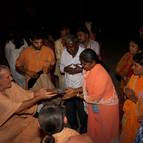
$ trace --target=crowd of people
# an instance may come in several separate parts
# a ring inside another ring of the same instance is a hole
[[[95,35],[92,31],[90,22],[85,22],[85,25],[81,25],[73,34],[69,26],[62,26],[59,32],[60,36],[56,40],[43,38],[42,33],[32,32],[27,42],[27,38],[12,34],[5,44],[5,56],[8,62],[8,66],[0,64],[0,108],[0,143],[73,143],[134,143],[132,142],[141,143],[142,138],[140,137],[143,120],[143,85],[142,81],[143,69],[143,60],[142,41],[141,37],[136,37],[129,40],[129,51],[122,56],[115,69],[117,79],[120,83],[118,92],[117,92],[111,77],[110,72],[102,61],[101,48],[102,48]]]

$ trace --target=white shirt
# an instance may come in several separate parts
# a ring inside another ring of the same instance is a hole
[[[89,48],[95,51],[98,56],[100,56],[100,46],[98,42],[93,40],[90,40],[88,43],[87,47],[86,47],[82,44],[79,46],[85,47],[83,48]]]
[[[5,54],[10,68],[11,72],[12,75],[14,80],[22,87],[24,87],[25,81],[25,77],[16,71],[15,67],[16,63],[16,59],[17,59],[21,51],[28,46],[28,45],[24,39],[24,44],[18,49],[16,49],[15,44],[11,41],[10,40],[7,44],[6,42],[5,49]]]
[[[10,60],[11,53],[10,55],[11,51],[11,50],[15,49],[15,46],[13,42],[11,41],[10,41],[6,43],[5,46],[5,56],[9,64],[11,59]]]
[[[69,65],[73,66],[75,66],[71,64],[80,64],[80,62],[79,57],[80,53],[85,49],[79,46],[79,48],[77,53],[74,58],[73,56],[72,58],[72,55],[70,55],[66,48],[64,50],[61,57],[60,66],[60,71],[63,73],[65,73],[65,86],[68,87],[77,88],[82,86],[83,82],[83,74],[81,73],[79,73],[72,75],[68,73],[64,72],[64,68]]]

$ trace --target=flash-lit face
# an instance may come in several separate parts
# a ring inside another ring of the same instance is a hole
[[[4,90],[11,87],[12,76],[11,75],[10,71],[7,69],[3,69],[5,70],[0,71],[0,90]]]
[[[137,44],[135,42],[131,41],[129,44],[129,47],[130,53],[134,55],[135,54],[138,52],[139,48]]]
[[[143,66],[135,62],[134,61],[132,68],[135,75],[143,75]]]
[[[83,32],[77,32],[77,35],[79,42],[84,43],[88,38],[88,34],[87,34]]]
[[[67,42],[66,44],[66,48],[68,52],[72,55],[74,55],[76,49],[76,45],[75,42],[70,41],[72,42]]]
[[[70,31],[69,28],[65,28],[61,30],[60,33],[61,37],[67,37],[65,36],[69,35]]]
[[[81,61],[81,64],[84,70],[89,71],[95,66],[95,62],[94,61],[92,62],[87,62]]]
[[[32,41],[32,43],[35,49],[40,50],[43,45],[43,40],[41,39],[36,39]]]

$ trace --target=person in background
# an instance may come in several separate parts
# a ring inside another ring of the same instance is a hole
[[[69,27],[65,26],[63,27],[61,27],[60,34],[60,38],[55,41],[55,47],[56,61],[56,65],[54,74],[58,77],[58,88],[62,90],[66,89],[65,88],[65,78],[63,74],[61,74],[60,69],[60,62],[62,54],[65,48],[65,41],[68,36],[70,36],[70,31]]]
[[[25,90],[19,86],[19,85],[12,81],[12,77],[10,71],[8,67],[4,65],[0,65],[0,143],[40,143],[42,139],[42,133],[39,128],[38,123],[38,121],[34,116],[36,112],[37,108],[37,102],[47,100],[54,96],[55,96],[55,94],[51,92],[47,92],[47,89],[42,88],[34,92],[26,90]]]
[[[51,48],[55,53],[55,50],[54,40],[53,36],[50,34],[46,35],[45,34],[43,41],[43,45],[44,45]]]
[[[91,21],[85,21],[85,25],[89,32],[89,35],[91,40],[95,40],[96,42],[96,33],[92,31],[94,30],[92,30],[93,26],[92,28],[93,24]]]
[[[90,39],[90,35],[88,29],[84,26],[80,27],[77,31],[77,35],[80,45],[81,46],[85,48],[89,48],[94,50],[99,57],[100,57],[100,46],[98,42]]]
[[[143,118],[143,81],[143,52],[139,52],[141,53],[136,53],[133,57],[133,66],[132,64],[133,73],[128,82],[125,88],[124,87],[124,92],[127,99],[126,99],[124,103],[123,108],[124,113],[122,121],[122,128],[120,138],[120,143],[131,143],[135,141],[136,135],[139,128],[141,124],[140,123],[142,122],[140,122]]]
[[[141,52],[142,47],[142,43],[139,37],[135,37],[135,36],[130,40],[129,45],[128,53],[127,51],[121,58],[117,64],[116,69],[116,77],[119,82],[119,93],[120,109],[120,120],[122,120],[123,110],[123,104],[126,99],[124,95],[124,88],[126,85],[131,76],[132,76],[133,72],[132,66],[133,64],[133,57],[136,53]]]
[[[13,78],[20,86],[24,88],[25,86],[25,77],[23,75],[16,71],[15,64],[16,66],[16,60],[18,57],[20,53],[24,48],[28,47],[28,45],[26,41],[19,35],[14,34],[14,36],[12,33],[8,42],[6,42],[5,47],[5,55],[9,65]]]
[[[135,38],[132,38],[129,43],[129,48],[128,52],[127,52],[123,55],[118,63],[117,62],[116,70],[117,78],[118,76],[121,81],[120,82],[120,89],[123,91],[124,86],[126,85],[129,79],[133,73],[132,67],[133,61],[133,57],[136,53],[141,52],[142,45],[140,44],[142,44],[140,39],[138,38],[139,39]]]

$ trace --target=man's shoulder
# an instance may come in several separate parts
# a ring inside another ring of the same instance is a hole
[[[48,46],[43,45],[42,48],[42,50],[51,51],[53,51],[53,49]]]
[[[79,51],[83,52],[82,51],[86,49],[82,46],[80,44],[79,46]]]
[[[12,93],[21,88],[17,83],[12,81],[11,83],[11,87],[8,88],[4,91],[7,93]]]
[[[90,40],[90,43],[94,45],[99,45],[98,41],[92,40]]]
[[[62,55],[68,55],[69,54],[66,48],[65,48],[62,53]]]
[[[53,49],[49,47],[44,45],[43,47],[42,45],[42,50],[41,48],[42,53],[48,54],[52,54],[53,55],[54,53]]]
[[[11,85],[12,83],[11,90],[13,88],[14,89],[18,88],[16,89],[21,88],[23,88],[19,86],[16,82],[12,81]]]

